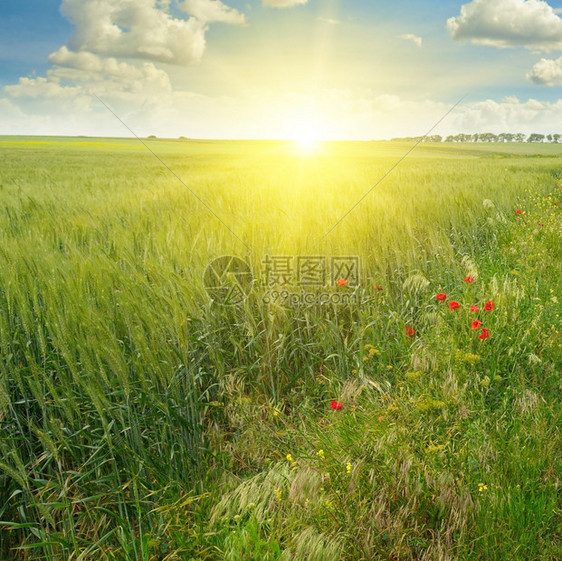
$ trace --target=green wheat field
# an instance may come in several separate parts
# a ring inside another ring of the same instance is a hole
[[[331,142],[304,154],[288,142],[158,140],[71,138],[0,137],[0,560],[263,561],[478,560],[562,560],[562,346],[560,312],[562,297],[562,146],[534,144],[421,144],[377,185],[412,145],[392,142]],[[269,296],[264,267],[267,256],[355,257],[360,265],[360,279],[328,277],[323,288],[329,303],[288,302]],[[222,255],[243,258],[253,275],[241,301],[228,306],[209,295],[204,282],[206,266]],[[358,206],[340,220],[371,189]]]

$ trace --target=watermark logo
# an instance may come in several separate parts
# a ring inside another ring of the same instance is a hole
[[[319,305],[341,305],[360,304],[361,266],[359,256],[288,255],[266,255],[260,263],[261,268],[254,277],[249,264],[237,257],[226,256],[216,259],[209,264],[204,275],[204,285],[213,301],[222,305],[239,305],[246,299],[252,289],[256,290],[265,304],[277,304],[289,307]]]
[[[253,282],[253,276],[250,267],[247,262],[238,257],[232,256],[222,256],[212,261],[206,268],[203,279],[204,285],[211,299],[222,305],[229,306],[237,305],[242,303],[250,293]]]
[[[341,256],[331,257],[315,255],[311,256],[268,256],[262,261],[264,282],[267,287],[316,287],[337,286],[338,281],[345,279],[346,286],[355,287],[359,285],[360,275],[360,264],[359,257],[353,256]]]

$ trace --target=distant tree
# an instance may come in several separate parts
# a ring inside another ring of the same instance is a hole
[[[418,137],[402,137],[392,138],[391,141],[398,142],[411,142],[413,143],[423,141],[428,141],[421,136],[416,136]]]
[[[497,141],[497,136],[492,133],[486,132],[488,133],[480,133],[479,138],[480,142],[493,142]]]
[[[155,139],[158,138],[154,135],[150,135],[146,138],[151,139]]]
[[[545,138],[544,134],[533,133],[531,134],[530,134],[527,140],[527,142],[534,143],[541,143],[543,142]]]
[[[550,143],[562,143],[562,134],[550,134],[546,135],[537,133],[533,133],[528,136],[522,133],[513,133],[503,132],[497,135],[490,132],[484,132],[482,133],[459,133],[455,135],[449,135],[444,138],[440,135],[431,135],[424,137],[419,136],[413,137],[407,137],[393,138],[392,141],[396,141],[414,143],[418,142],[431,143],[439,143],[443,142],[452,143],[490,143],[494,142],[507,143],[515,142],[520,143],[524,142],[537,143],[549,142]]]

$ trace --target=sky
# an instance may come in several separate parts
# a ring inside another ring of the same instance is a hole
[[[0,134],[118,136],[143,136],[203,138],[294,138],[368,140],[407,136],[485,132],[562,133],[562,0],[392,0],[71,0],[0,0]]]

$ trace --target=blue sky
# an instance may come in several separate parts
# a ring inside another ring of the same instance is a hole
[[[139,135],[182,136],[213,138],[283,138],[306,135],[322,138],[364,139],[423,134],[465,93],[467,97],[435,132],[445,135],[457,132],[562,132],[562,1],[524,0],[397,0],[393,1],[325,0],[33,0],[1,0],[0,5],[0,134],[55,134],[124,135],[128,132],[94,97],[102,97]]]

